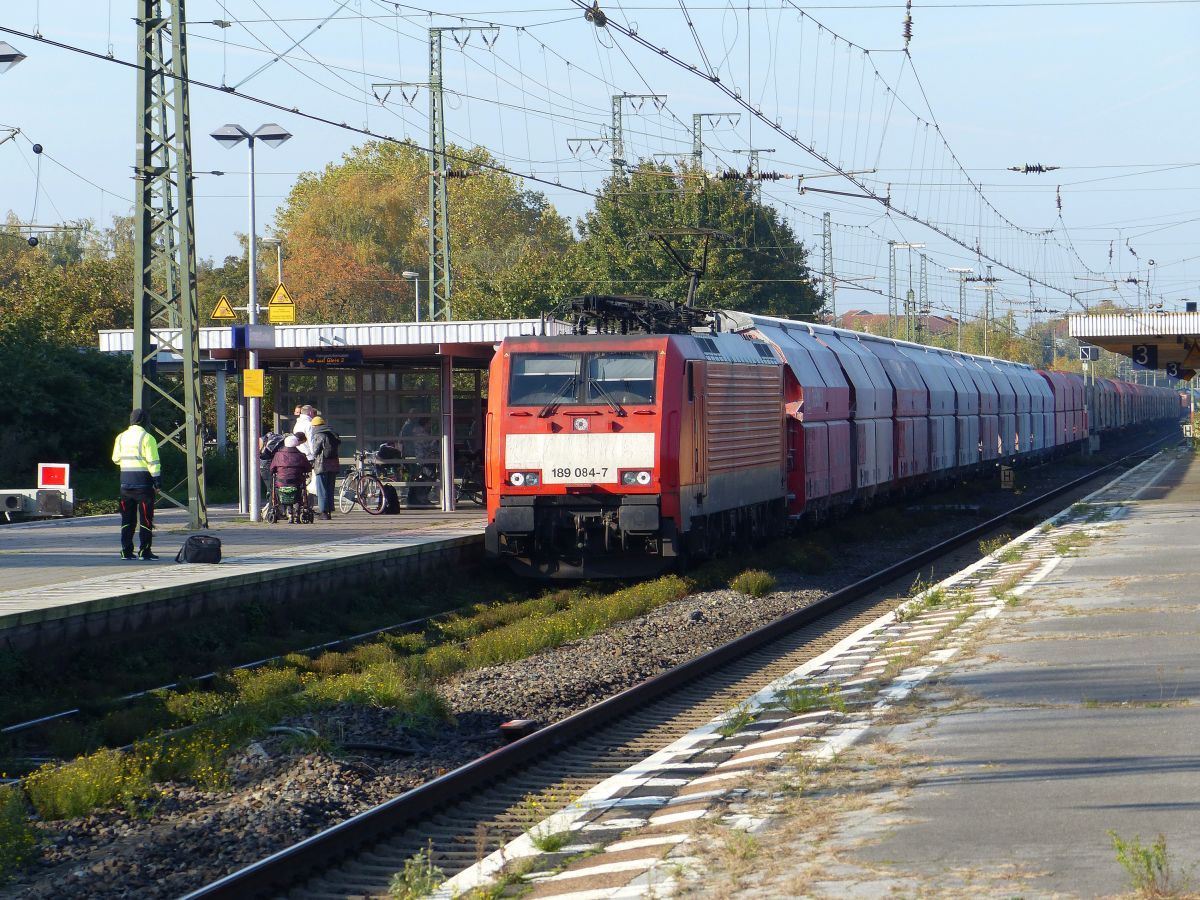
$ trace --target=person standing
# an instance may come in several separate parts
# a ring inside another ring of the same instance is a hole
[[[316,479],[316,492],[319,515],[325,520],[331,520],[336,477],[341,468],[339,454],[340,438],[319,414],[312,418],[312,447],[313,467]]]
[[[111,461],[120,466],[121,559],[134,560],[133,542],[135,527],[139,538],[139,556],[146,561],[159,559],[152,551],[154,503],[161,484],[161,467],[157,440],[146,429],[150,419],[142,408],[135,408],[130,415],[130,426],[116,437]]]

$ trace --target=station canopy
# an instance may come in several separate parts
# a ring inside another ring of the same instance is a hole
[[[1069,317],[1069,334],[1084,344],[1090,344],[1130,358],[1137,369],[1164,371],[1170,377],[1186,380],[1191,378],[1200,367],[1200,312],[1133,312],[1123,313],[1110,313],[1073,316]]]

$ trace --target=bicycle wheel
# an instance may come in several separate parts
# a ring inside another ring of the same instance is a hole
[[[385,504],[385,499],[383,485],[379,478],[370,474],[364,474],[359,485],[358,501],[369,514],[377,515],[383,512]]]
[[[346,475],[341,484],[338,494],[338,504],[339,512],[343,514],[349,513],[359,498],[359,480],[360,476],[353,472]]]

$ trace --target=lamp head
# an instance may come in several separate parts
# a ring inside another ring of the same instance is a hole
[[[280,146],[292,137],[290,132],[278,125],[273,124],[264,124],[255,131],[253,137],[274,149]]]
[[[250,133],[245,130],[242,126],[234,124],[227,124],[214,130],[211,135],[217,142],[227,149],[231,149],[251,137]]]
[[[0,41],[0,74],[5,72],[25,59],[25,55],[11,45],[4,41]]]
[[[402,277],[409,279],[416,279],[420,277],[420,273],[411,270],[407,270],[402,272]]]

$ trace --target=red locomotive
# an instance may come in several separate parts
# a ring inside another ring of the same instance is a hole
[[[487,432],[488,555],[503,560],[519,573],[542,577],[633,577],[654,574],[690,557],[703,557],[783,533],[791,522],[969,474],[982,467],[1037,458],[1078,445],[1092,433],[1181,416],[1178,392],[1100,379],[1086,389],[1081,377],[818,325],[724,312],[711,319],[708,332],[506,338],[491,366]]]

